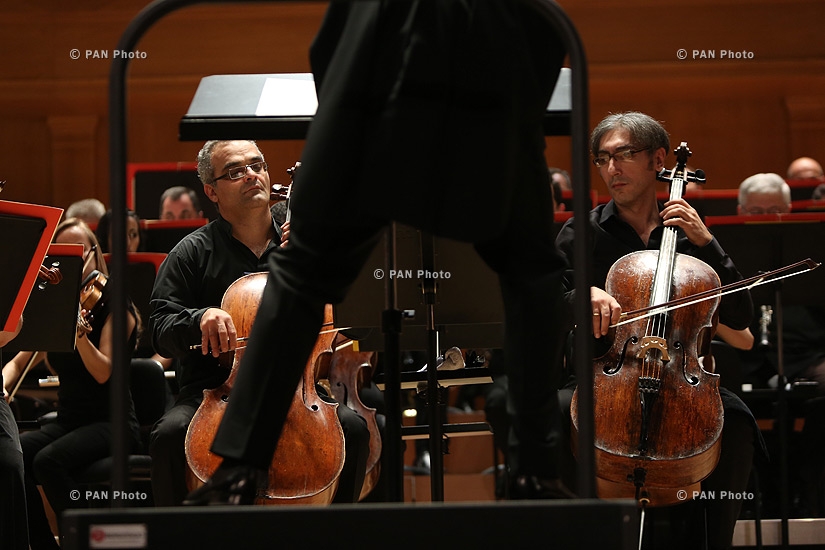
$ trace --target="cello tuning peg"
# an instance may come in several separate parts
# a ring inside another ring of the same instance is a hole
[[[688,174],[688,180],[696,183],[703,184],[706,182],[706,176],[704,171],[698,168],[696,171]]]

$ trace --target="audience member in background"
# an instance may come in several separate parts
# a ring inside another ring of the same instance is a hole
[[[825,184],[819,184],[815,189],[812,194],[812,200],[821,200],[825,199]]]
[[[551,184],[553,199],[553,206],[554,212],[562,212],[566,210],[566,205],[563,201],[562,184],[555,178],[551,178],[550,182]]]
[[[135,252],[142,251],[141,242],[140,220],[136,213],[130,209],[126,211],[127,219],[126,233],[127,243],[127,252]],[[95,233],[102,250],[105,254],[112,252],[111,233],[111,218],[112,214],[111,210],[107,210],[99,219]]]
[[[563,192],[566,191],[572,192],[572,183],[568,172],[562,169],[549,166],[548,171],[552,188],[555,212],[561,212],[567,210],[567,206],[563,201]]]
[[[560,168],[550,167],[548,170],[550,175],[551,181],[554,184],[558,183],[563,191],[573,191],[572,183],[568,172]]]
[[[780,214],[789,213],[791,209],[791,191],[789,186],[782,177],[774,173],[758,173],[744,180],[739,187],[737,211],[738,215]]]
[[[74,202],[68,207],[64,213],[64,219],[74,218],[78,218],[82,220],[88,225],[94,227],[105,213],[106,209],[103,203],[97,199],[93,198],[88,198]]]
[[[791,162],[787,170],[787,179],[798,179],[823,178],[824,174],[823,169],[820,163],[814,159],[809,157],[800,157]]]
[[[165,190],[160,199],[159,218],[163,220],[171,220],[201,218],[204,216],[200,206],[197,193],[191,188],[184,186],[175,186]]]

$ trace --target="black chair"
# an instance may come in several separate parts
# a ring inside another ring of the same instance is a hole
[[[153,426],[167,410],[167,384],[162,366],[154,360],[145,358],[131,359],[130,374],[130,389],[140,430],[144,453],[148,453],[149,435]],[[95,485],[110,485],[113,457],[107,457],[95,462],[75,476],[75,481],[82,484]],[[133,482],[150,482],[151,457],[147,454],[132,454],[127,456],[127,469],[129,480]]]

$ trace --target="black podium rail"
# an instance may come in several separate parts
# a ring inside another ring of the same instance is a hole
[[[629,550],[635,547],[638,530],[638,515],[635,504],[630,501],[577,500],[573,501],[537,501],[485,503],[368,504],[317,506],[162,508],[107,510],[68,510],[64,517],[64,550],[84,550],[94,548],[120,548],[166,550],[189,548],[298,549],[314,543],[364,550],[419,550],[423,548],[573,548],[609,550]]]

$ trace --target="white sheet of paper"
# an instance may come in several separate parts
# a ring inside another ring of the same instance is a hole
[[[267,78],[262,91],[256,110],[256,116],[313,116],[317,109],[317,99],[313,80],[290,78]]]

